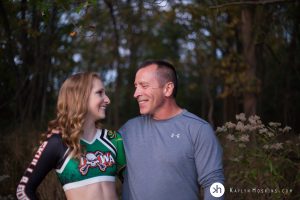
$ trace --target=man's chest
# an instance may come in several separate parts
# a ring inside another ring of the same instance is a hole
[[[155,128],[150,129],[142,128],[131,133],[125,139],[125,143],[126,153],[129,161],[140,162],[166,162],[171,164],[175,164],[183,162],[189,162],[193,160],[194,154],[194,148],[192,144],[191,137],[190,139],[188,133],[185,129],[171,128],[171,126],[168,130]]]

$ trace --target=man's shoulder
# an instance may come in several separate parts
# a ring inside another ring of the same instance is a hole
[[[138,115],[140,116],[137,116],[128,120],[128,121],[123,124],[119,130],[119,132],[122,136],[123,133],[128,131],[129,130],[135,129],[139,126],[142,126],[143,122],[146,120],[147,116],[142,115]]]
[[[143,115],[139,115],[139,116],[134,117],[128,120],[124,125],[130,125],[134,124],[139,123],[146,120],[147,116]]]
[[[194,114],[186,110],[184,110],[182,114],[182,117],[186,120],[192,123],[194,123],[204,125],[209,125],[209,123],[205,120]]]
[[[215,137],[211,137],[215,135],[213,128],[210,123],[194,114],[187,111],[183,113],[184,121],[182,124],[185,124],[188,128],[189,132],[193,138],[196,137],[200,136],[202,139],[205,138],[213,138]]]

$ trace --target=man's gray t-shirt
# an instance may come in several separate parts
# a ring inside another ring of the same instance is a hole
[[[122,135],[127,159],[127,172],[125,176],[122,193],[122,200],[195,200],[199,199],[199,192],[200,184],[205,190],[205,199],[214,199],[209,193],[209,187],[216,182],[224,183],[224,178],[222,164],[222,150],[216,137],[210,125],[205,121],[184,109],[179,115],[167,120],[155,120],[146,114],[129,120],[119,131]]]

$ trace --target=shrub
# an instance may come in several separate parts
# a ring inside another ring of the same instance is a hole
[[[298,199],[299,195],[300,177],[299,171],[300,167],[299,161],[300,155],[299,136],[293,132],[292,128],[287,126],[283,127],[279,122],[269,122],[267,125],[263,124],[259,116],[255,115],[248,118],[242,113],[236,116],[236,122],[226,122],[222,127],[218,127],[216,131],[220,136],[224,150],[224,166],[226,181],[226,198],[229,199],[260,199]]]

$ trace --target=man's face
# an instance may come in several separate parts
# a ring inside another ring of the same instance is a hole
[[[135,89],[134,98],[136,98],[139,106],[140,112],[142,114],[146,114],[155,115],[161,108],[164,102],[164,88],[159,82],[157,72],[156,73],[157,66],[153,64],[143,68],[139,69],[136,74],[134,85],[135,85]]]

